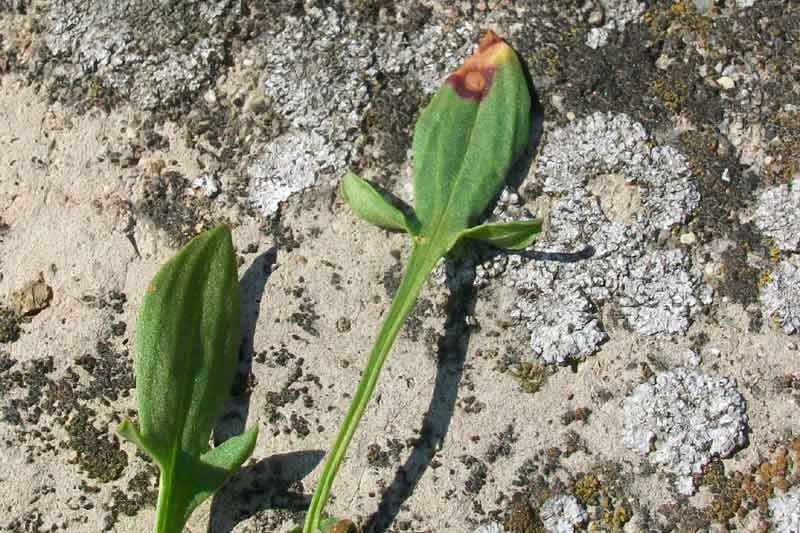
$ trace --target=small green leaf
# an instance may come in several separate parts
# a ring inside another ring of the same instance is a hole
[[[206,452],[199,459],[186,458],[190,463],[181,466],[180,470],[187,478],[179,480],[186,484],[188,499],[186,506],[186,518],[201,503],[215,492],[250,456],[254,449],[258,433],[258,428],[254,427],[241,434],[230,438],[219,446]]]
[[[411,222],[403,212],[391,204],[370,184],[353,173],[348,171],[342,178],[340,185],[342,195],[353,211],[361,218],[370,223],[387,229],[403,231],[413,233]]]
[[[161,268],[147,288],[137,324],[135,370],[140,428],[126,419],[118,428],[119,434],[134,443],[155,460],[161,470],[158,506],[154,532],[159,533],[180,533],[192,510],[226,481],[252,453],[257,434],[255,429],[230,439],[209,452],[209,439],[216,420],[227,399],[238,364],[237,354],[240,341],[240,312],[238,275],[230,231],[221,226],[195,237]]]
[[[541,219],[536,219],[499,223],[489,223],[471,228],[461,233],[461,237],[481,241],[498,248],[512,250],[521,250],[526,248],[534,242],[541,231],[542,223]]]

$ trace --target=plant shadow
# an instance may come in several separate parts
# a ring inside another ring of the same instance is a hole
[[[239,363],[236,376],[231,387],[230,397],[214,429],[213,438],[215,447],[230,438],[243,433],[249,413],[252,360],[254,355],[253,339],[260,312],[260,305],[268,279],[277,260],[277,247],[272,247],[255,258],[240,280],[240,296],[242,339],[238,355]],[[220,499],[227,492],[226,485],[212,499],[210,520],[213,524],[221,513]]]
[[[325,455],[321,449],[272,455],[242,469],[215,494],[212,506],[207,533],[229,533],[241,522],[266,509],[283,509],[293,512],[305,511],[310,503],[310,498],[296,484],[314,470]]]
[[[383,493],[378,509],[368,520],[363,529],[365,533],[385,532],[395,519],[402,505],[408,498],[431,463],[437,450],[446,436],[454,411],[470,337],[470,329],[465,318],[474,311],[475,297],[474,281],[476,272],[474,263],[457,258],[448,259],[446,263],[449,295],[446,307],[445,331],[438,341],[437,375],[431,401],[424,417],[420,434],[406,462],[399,467],[391,484]]]

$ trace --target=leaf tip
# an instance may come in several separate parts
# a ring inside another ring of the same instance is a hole
[[[515,55],[510,46],[493,32],[489,31],[482,39],[476,52],[467,59],[462,66],[447,78],[447,83],[451,85],[455,91],[460,97],[477,101],[481,101],[492,85],[496,69],[502,65],[515,61]]]

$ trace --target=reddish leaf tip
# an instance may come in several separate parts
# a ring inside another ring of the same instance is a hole
[[[460,97],[477,101],[481,101],[491,87],[497,67],[513,60],[514,56],[513,50],[500,38],[493,32],[489,31],[482,39],[476,52],[468,58],[462,66],[447,78],[447,83],[451,85],[455,91]]]

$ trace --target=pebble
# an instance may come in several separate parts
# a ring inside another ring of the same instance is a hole
[[[717,79],[717,83],[725,90],[732,90],[735,86],[735,82],[731,77],[727,76],[723,76]]]

